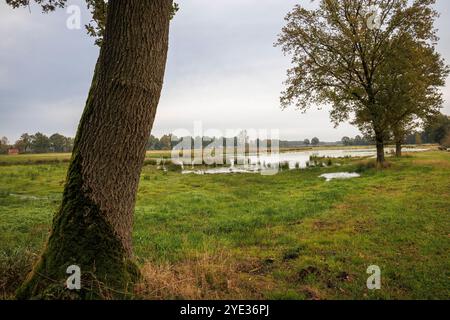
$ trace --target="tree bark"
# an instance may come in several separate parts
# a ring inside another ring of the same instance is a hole
[[[377,166],[382,168],[384,164],[385,159],[384,148],[384,138],[382,134],[378,132],[376,132],[375,135],[376,140],[377,158]]]
[[[405,130],[403,129],[402,128],[401,124],[398,124],[394,129],[393,131],[395,144],[396,146],[396,157],[401,157],[402,155],[402,145],[405,139]]]
[[[18,292],[17,297],[23,299],[33,298],[82,299],[123,298],[129,296],[139,273],[132,256],[132,231],[134,208],[139,179],[145,154],[145,146],[151,131],[162,87],[168,47],[169,24],[172,7],[172,0],[109,0],[105,35],[86,105],[78,130],[61,206],[54,218],[50,236],[40,260]],[[64,284],[69,275],[65,272],[69,265],[77,265],[81,268],[82,290],[69,291]]]
[[[396,157],[401,157],[402,155],[402,142],[400,141],[396,141]]]

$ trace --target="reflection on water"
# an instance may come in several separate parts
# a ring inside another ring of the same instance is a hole
[[[237,164],[226,167],[221,167],[199,170],[183,170],[182,174],[218,174],[241,173],[260,173],[260,171],[277,169],[280,163],[284,164],[285,167],[291,169],[298,169],[307,167],[311,157],[325,157],[334,158],[357,157],[376,157],[376,149],[336,149],[332,150],[329,149],[325,150],[316,150],[280,153],[265,155],[249,155],[244,159],[237,159]],[[428,149],[404,148],[403,147],[402,152],[419,152],[428,151]],[[385,152],[390,153],[396,150],[393,148],[385,148]]]

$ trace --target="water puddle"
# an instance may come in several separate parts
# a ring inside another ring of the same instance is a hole
[[[33,201],[42,200],[56,200],[60,198],[57,196],[52,196],[54,197],[48,196],[40,197],[31,195],[27,195],[11,193],[10,192],[9,196],[15,198],[17,198],[21,200],[29,200]]]
[[[241,159],[243,164],[231,164],[231,166],[216,168],[196,169],[188,170],[182,167],[182,174],[196,174],[200,175],[213,174],[252,173],[258,173],[278,169],[280,164],[283,164],[282,170],[286,170],[303,169],[315,164],[311,162],[311,157],[326,158],[353,158],[376,157],[376,149],[370,148],[362,149],[337,149],[315,150],[300,151],[294,152],[277,153],[269,155],[248,155],[245,159]],[[410,148],[403,148],[403,152],[421,152],[428,151],[428,149]],[[392,148],[385,148],[385,152],[388,154],[396,150]],[[323,166],[327,166],[326,163],[322,163]]]
[[[356,173],[343,172],[339,172],[337,173],[333,173],[323,174],[320,176],[318,177],[323,178],[325,178],[327,182],[328,182],[334,179],[350,179],[360,177],[360,174]]]
[[[183,169],[182,174],[195,174],[199,175],[218,174],[225,174],[246,173],[259,173],[263,170],[262,169],[255,166],[256,167],[224,167],[211,169],[199,170],[184,170]]]

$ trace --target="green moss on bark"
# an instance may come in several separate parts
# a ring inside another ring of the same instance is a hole
[[[83,182],[81,174],[81,156],[75,153],[69,169],[67,184],[65,189],[61,208],[54,218],[52,231],[42,256],[25,282],[17,292],[17,299],[91,299],[126,298],[130,296],[134,283],[139,279],[139,270],[126,253],[120,240],[115,235],[113,230],[96,204],[88,198],[88,192],[83,189]],[[67,290],[66,281],[70,275],[66,274],[67,266],[76,265],[81,268],[81,290]]]

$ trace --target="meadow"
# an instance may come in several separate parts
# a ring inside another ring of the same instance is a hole
[[[264,176],[257,174],[205,175],[183,175],[178,172],[158,170],[155,165],[146,165],[142,173],[135,213],[134,251],[144,278],[136,288],[136,297],[150,299],[421,299],[450,299],[450,153],[432,151],[407,155],[401,159],[389,158],[389,168],[379,171],[373,168],[372,160],[343,159],[340,166],[299,170],[285,170],[274,176]],[[30,270],[46,241],[53,216],[60,204],[69,155],[43,155],[37,156],[0,157],[0,299],[12,299],[15,290]],[[373,291],[366,288],[367,267],[378,264],[382,272],[382,289]],[[339,171],[360,172],[360,178],[327,182],[317,176],[326,173]]]

